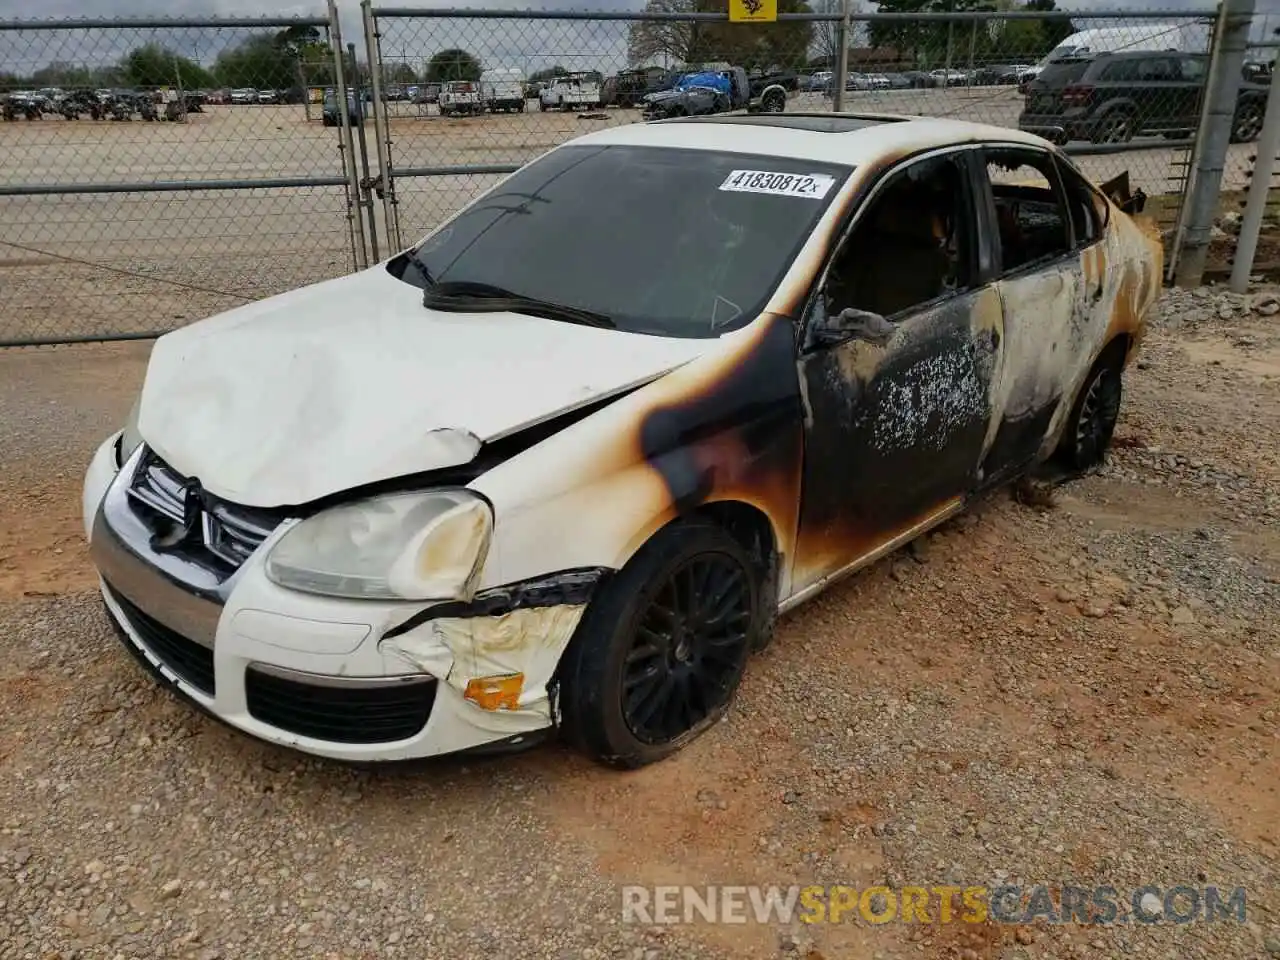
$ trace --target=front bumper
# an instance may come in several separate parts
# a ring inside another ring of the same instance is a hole
[[[347,601],[306,595],[276,587],[264,576],[263,557],[289,525],[287,520],[235,572],[213,570],[186,557],[152,548],[152,532],[127,492],[141,449],[119,464],[116,436],[99,448],[86,474],[83,508],[91,555],[101,578],[104,602],[121,638],[133,654],[181,696],[222,721],[257,738],[319,756],[354,762],[392,761],[536,741],[553,724],[547,685],[583,611],[595,578],[580,578],[576,589],[504,606],[478,594],[476,605]],[[495,678],[521,678],[501,696],[485,698],[475,693]]]

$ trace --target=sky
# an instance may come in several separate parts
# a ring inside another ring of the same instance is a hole
[[[54,59],[82,63],[110,63],[132,47],[149,40],[158,41],[209,66],[220,52],[244,38],[245,31],[172,30],[4,31],[3,21],[33,17],[46,21],[90,17],[250,16],[254,17],[323,16],[324,1],[298,2],[291,0],[38,0],[0,0],[0,71],[26,73]],[[437,50],[457,45],[477,53],[488,66],[519,67],[527,72],[557,64],[573,69],[615,70],[625,65],[626,22],[580,21],[398,19],[384,22],[383,55],[389,61],[404,60],[420,70],[425,59]],[[1212,0],[1058,0],[1065,11],[1084,15],[1089,10],[1202,10],[1213,6]],[[644,0],[489,0],[477,5],[493,9],[571,9],[616,11],[640,9]],[[359,57],[365,59],[358,0],[339,0],[340,21],[345,41],[356,43]],[[1280,26],[1280,0],[1254,0],[1257,14],[1254,33],[1258,39]],[[461,7],[463,3],[386,0],[388,7]],[[854,0],[858,8],[873,12],[876,5],[862,0]]]

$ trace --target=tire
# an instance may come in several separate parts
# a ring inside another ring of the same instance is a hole
[[[762,100],[761,105],[764,112],[769,113],[779,113],[784,112],[786,101],[785,94],[775,90],[767,92]]]
[[[1256,141],[1262,129],[1264,114],[1264,108],[1262,104],[1254,101],[1249,101],[1239,105],[1233,119],[1230,139],[1232,143],[1244,143]]]
[[[1091,139],[1093,143],[1104,144],[1114,144],[1127,143],[1132,140],[1135,133],[1135,121],[1132,114],[1122,111],[1113,111],[1102,118],[1098,121]]]
[[[540,112],[546,112],[548,109],[547,104],[543,101],[539,100],[539,108]]]
[[[1084,471],[1102,463],[1110,444],[1118,417],[1122,398],[1123,350],[1109,346],[1093,366],[1077,397],[1067,421],[1056,455],[1063,465],[1075,471]]]
[[[654,536],[618,574],[604,584],[588,608],[556,672],[562,728],[569,741],[603,765],[632,769],[664,759],[698,737],[723,716],[740,682],[750,651],[760,644],[762,576],[756,561],[726,530],[712,522],[699,519],[674,522]],[[716,607],[707,621],[706,602]]]

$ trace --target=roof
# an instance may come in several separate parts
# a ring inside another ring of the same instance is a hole
[[[603,129],[571,140],[570,144],[619,144],[767,155],[858,166],[884,157],[966,142],[985,141],[1046,146],[1047,140],[1013,129],[967,121],[886,114],[814,113],[724,115],[628,124]]]

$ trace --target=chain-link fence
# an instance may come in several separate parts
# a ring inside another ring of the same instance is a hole
[[[0,23],[0,343],[147,336],[259,297],[346,272],[365,261],[350,200],[354,186],[335,106],[337,79],[329,17],[261,20],[120,20]]]
[[[409,243],[501,175],[550,147],[589,130],[655,117],[739,109],[890,112],[967,120],[1033,131],[1065,144],[1090,176],[1102,182],[1128,170],[1132,186],[1148,194],[1152,211],[1169,227],[1177,217],[1207,73],[1217,11],[1039,12],[1025,7],[997,13],[844,14],[837,2],[817,0],[817,12],[789,13],[786,0],[775,23],[729,23],[727,14],[682,12],[692,6],[673,0],[653,0],[645,12],[619,13],[371,8],[366,0],[366,25],[376,42],[370,56],[386,94],[383,148],[395,202],[389,217],[393,245]],[[1240,187],[1248,144],[1234,144],[1225,188]],[[1240,141],[1257,137],[1252,108],[1240,117]]]
[[[1000,12],[866,13],[840,0],[780,0],[776,23],[731,23],[725,12],[693,12],[693,0],[651,0],[643,12],[382,9],[365,0],[351,43],[343,42],[333,2],[324,17],[263,20],[125,20],[0,23],[0,343],[148,335],[246,301],[358,268],[419,238],[443,218],[536,155],[585,131],[649,118],[737,110],[889,112],[966,120],[1034,131],[1063,143],[1097,182],[1126,172],[1174,237],[1195,147],[1206,127],[1205,91],[1225,10],[1045,12],[1029,2]],[[1266,102],[1267,67],[1256,55],[1245,59],[1222,182],[1223,205],[1242,196]]]

